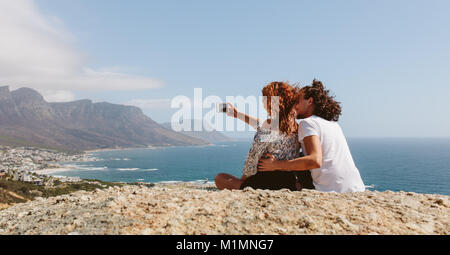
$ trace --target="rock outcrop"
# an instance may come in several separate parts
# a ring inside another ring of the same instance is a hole
[[[324,193],[313,191],[291,192],[287,190],[271,191],[247,189],[243,191],[217,191],[212,187],[183,183],[171,185],[157,185],[151,188],[135,186],[118,187],[90,192],[79,191],[73,194],[52,198],[36,200],[0,211],[0,234],[166,234],[330,234],[431,234],[448,235],[450,231],[450,205],[449,196],[396,192],[368,192],[348,194]]]

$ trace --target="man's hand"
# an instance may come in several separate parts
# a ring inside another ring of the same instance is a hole
[[[274,157],[274,156],[270,154],[266,154],[259,160],[258,167],[258,171],[273,171],[280,170],[279,167],[279,160]]]

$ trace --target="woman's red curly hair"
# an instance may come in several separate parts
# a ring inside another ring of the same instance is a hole
[[[278,97],[279,108],[279,112],[274,114],[278,116],[271,116],[272,119],[279,119],[279,129],[281,133],[286,134],[298,133],[298,125],[296,121],[295,114],[291,113],[296,103],[297,95],[298,90],[286,82],[272,82],[263,88],[262,92],[263,96],[267,98],[267,110],[270,115],[272,110],[271,102],[272,97]]]

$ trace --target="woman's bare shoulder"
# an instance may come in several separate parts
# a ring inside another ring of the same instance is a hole
[[[273,120],[269,119],[267,119],[262,123],[261,123],[260,127],[264,129],[268,129],[271,128],[271,121]]]

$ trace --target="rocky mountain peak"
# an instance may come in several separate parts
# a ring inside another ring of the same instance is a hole
[[[42,101],[45,102],[45,100],[41,94],[37,91],[33,89],[29,88],[20,88],[11,92],[12,96],[18,100],[38,101]]]
[[[16,105],[22,116],[23,116],[27,119],[47,120],[52,118],[52,110],[49,104],[45,100],[41,94],[35,90],[30,88],[21,88],[11,92],[11,95]]]
[[[0,100],[5,100],[11,97],[9,89],[9,86],[0,86]]]
[[[20,118],[22,117],[19,110],[12,97],[11,93],[9,89],[9,86],[1,86],[0,89],[0,124],[4,124],[5,125],[16,121]]]

